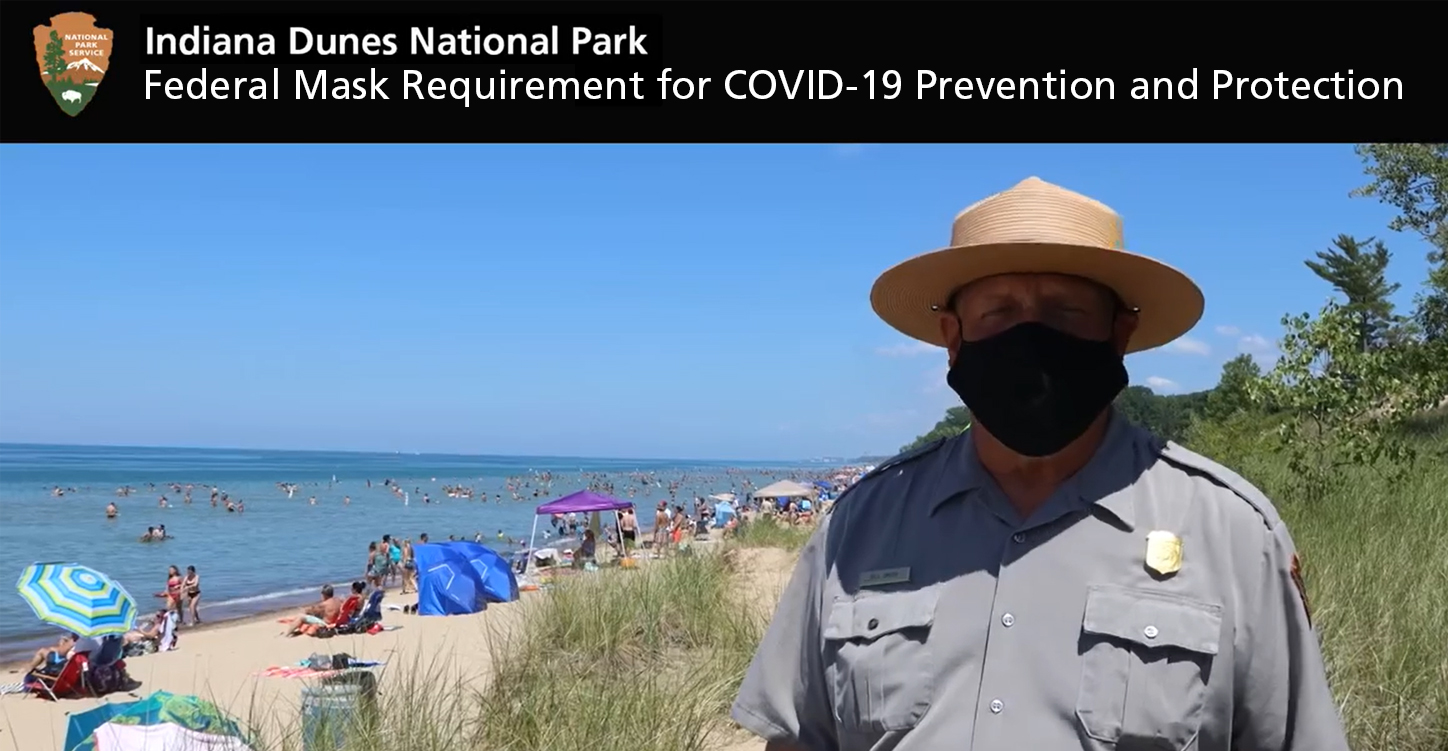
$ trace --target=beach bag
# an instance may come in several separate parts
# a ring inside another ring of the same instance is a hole
[[[316,670],[344,670],[349,668],[353,660],[351,656],[345,653],[330,654],[314,653],[303,663],[306,667]]]
[[[304,666],[314,670],[328,670],[332,669],[332,656],[327,654],[318,653],[314,653],[303,662]]]

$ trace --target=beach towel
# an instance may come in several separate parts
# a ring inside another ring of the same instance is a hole
[[[306,667],[292,667],[274,666],[252,673],[257,677],[288,678],[323,678],[341,674],[343,670],[318,670]]]
[[[15,694],[23,693],[27,690],[23,681],[15,683],[0,684],[0,695]]]
[[[251,747],[235,737],[196,732],[172,723],[164,723],[150,726],[120,724],[108,722],[94,730],[95,748],[119,751],[190,751],[198,749],[209,751],[252,751]]]
[[[167,613],[158,647],[158,651],[164,652],[176,649],[178,640],[176,632],[177,621],[178,615],[174,610]]]
[[[386,662],[351,660],[351,666],[346,669],[315,669],[304,665],[294,666],[274,666],[252,673],[256,677],[265,677],[295,679],[300,678],[325,678],[339,675],[346,672],[384,666]]]

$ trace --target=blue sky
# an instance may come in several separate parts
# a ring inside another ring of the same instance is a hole
[[[54,146],[0,147],[0,441],[675,458],[783,459],[887,453],[929,428],[956,398],[944,385],[944,351],[912,344],[873,316],[867,294],[877,274],[901,259],[945,245],[958,210],[1031,174],[1098,198],[1123,215],[1128,248],[1167,261],[1193,276],[1206,292],[1208,310],[1196,330],[1173,346],[1127,358],[1133,380],[1167,392],[1211,387],[1224,360],[1244,351],[1269,358],[1282,314],[1317,309],[1331,293],[1301,262],[1342,232],[1387,240],[1405,307],[1425,274],[1424,243],[1384,229],[1392,210],[1347,193],[1365,180],[1350,146],[905,146]]]

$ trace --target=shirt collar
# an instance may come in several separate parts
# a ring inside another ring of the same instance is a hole
[[[1111,514],[1129,530],[1135,529],[1134,502],[1130,491],[1135,479],[1133,475],[1137,430],[1112,407],[1104,439],[1091,459],[1064,487],[1072,487],[1084,506],[1095,504]],[[931,514],[947,503],[994,482],[979,461],[970,429],[963,434],[949,440],[934,460],[941,462],[934,485],[929,492]]]
[[[990,481],[989,475],[980,464],[974,445],[972,430],[967,429],[964,433],[949,440],[941,449],[936,460],[941,462],[935,474],[936,480],[930,491],[930,513],[934,514],[942,505],[965,494],[983,487]]]
[[[1073,479],[1080,501],[1086,508],[1093,504],[1115,516],[1128,530],[1135,530],[1134,502],[1132,491],[1136,479],[1135,472],[1136,443],[1140,432],[1112,407],[1106,434],[1095,455]]]

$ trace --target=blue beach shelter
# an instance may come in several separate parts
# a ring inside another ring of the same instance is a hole
[[[508,560],[493,550],[479,543],[468,541],[454,541],[441,544],[456,550],[464,556],[472,566],[483,583],[483,594],[489,602],[511,602],[519,599],[519,590],[515,575]]]
[[[721,502],[716,503],[714,510],[714,527],[721,528],[725,526],[735,515],[735,511],[732,505],[726,502]]]
[[[450,543],[415,544],[413,549],[416,568],[418,599],[417,613],[421,615],[449,615],[477,613],[486,608],[486,585],[466,555]]]

